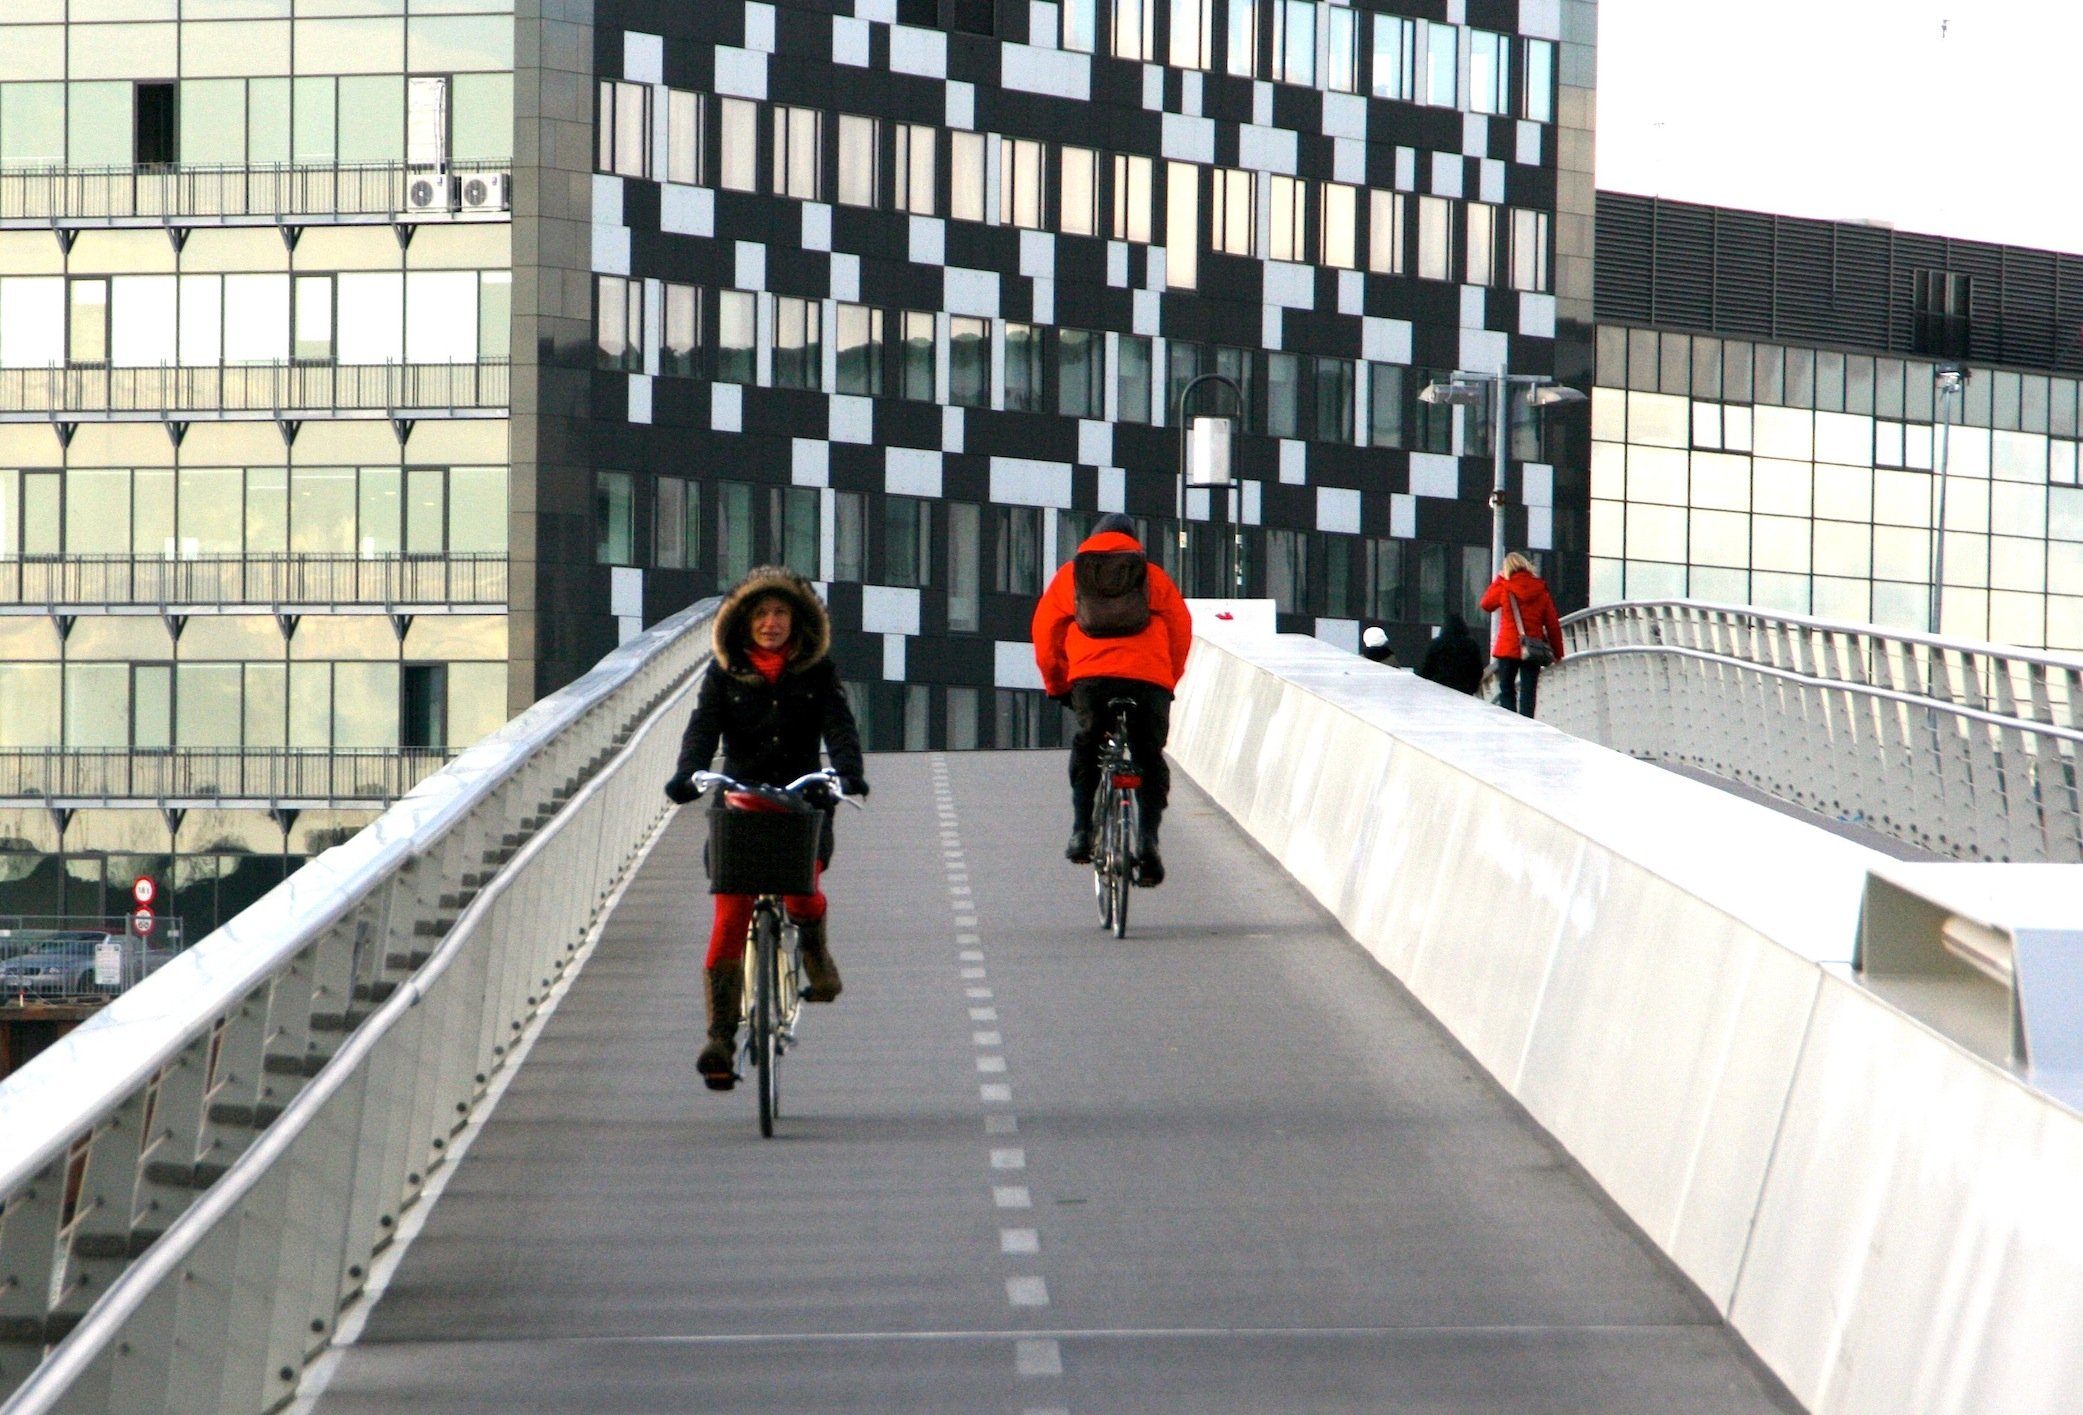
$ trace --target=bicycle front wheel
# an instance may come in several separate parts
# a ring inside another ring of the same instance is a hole
[[[1110,881],[1115,815],[1110,791],[1098,804],[1093,835],[1091,858],[1095,896],[1101,929],[1112,927],[1114,896]]]
[[[1111,927],[1116,938],[1125,938],[1135,868],[1140,849],[1139,806],[1133,791],[1124,789],[1119,792],[1113,815],[1115,820],[1112,861],[1109,877],[1114,896]]]
[[[779,960],[779,927],[778,910],[761,909],[756,917],[751,955],[754,961],[751,997],[752,1024],[750,1041],[757,1089],[760,1133],[771,1138],[778,1109],[779,1057],[776,1045],[776,976]]]

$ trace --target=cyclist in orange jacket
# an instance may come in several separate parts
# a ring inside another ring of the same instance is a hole
[[[1075,864],[1090,861],[1099,751],[1110,698],[1126,696],[1137,703],[1130,715],[1129,746],[1143,772],[1139,798],[1143,837],[1139,883],[1151,887],[1165,876],[1157,837],[1169,789],[1169,768],[1163,757],[1173,690],[1186,665],[1193,634],[1190,611],[1175,584],[1161,568],[1148,562],[1129,516],[1113,512],[1101,518],[1072,560],[1060,567],[1037,606],[1031,629],[1035,655],[1047,693],[1073,708],[1077,724],[1070,751],[1073,827],[1064,855]]]

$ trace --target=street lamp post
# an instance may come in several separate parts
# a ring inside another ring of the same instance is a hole
[[[1243,417],[1244,394],[1238,381],[1221,373],[1205,373],[1186,381],[1176,401],[1174,414],[1180,437],[1177,507],[1181,580],[1189,580],[1187,562],[1188,540],[1187,489],[1189,485],[1231,488],[1237,504],[1233,524],[1234,543],[1231,589],[1232,597],[1242,598],[1244,562],[1242,548],[1241,489],[1231,467],[1230,425]],[[1193,394],[1204,384],[1217,383],[1229,389],[1236,411],[1234,417],[1207,416],[1188,421],[1187,410]],[[1197,469],[1192,455],[1194,423],[1208,424],[1200,439],[1204,454]]]
[[[1928,632],[1937,636],[1942,620],[1942,608],[1949,443],[1955,401],[1964,391],[1970,372],[1963,364],[1942,361],[1934,366],[1934,380],[1939,399],[1941,416],[1940,439],[1933,493],[1936,506],[1933,518],[1933,545]]]
[[[1433,405],[1481,406],[1487,398],[1495,412],[1492,435],[1493,479],[1489,501],[1492,513],[1491,565],[1493,577],[1501,571],[1506,552],[1507,459],[1509,431],[1508,398],[1513,386],[1525,387],[1529,405],[1537,408],[1586,401],[1584,392],[1558,383],[1547,375],[1456,371],[1448,381],[1430,383],[1418,392],[1419,400]]]

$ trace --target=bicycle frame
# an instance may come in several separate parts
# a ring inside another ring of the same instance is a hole
[[[1137,880],[1141,847],[1140,815],[1138,793],[1142,780],[1128,743],[1129,714],[1135,708],[1133,699],[1115,698],[1107,704],[1115,717],[1103,741],[1099,761],[1099,795],[1096,804],[1093,852],[1094,884],[1102,928],[1111,929],[1117,939],[1125,937],[1130,893]]]

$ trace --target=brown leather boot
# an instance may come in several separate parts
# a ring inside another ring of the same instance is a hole
[[[802,997],[805,1002],[828,1003],[840,996],[843,986],[840,974],[828,948],[825,920],[794,921],[798,932],[801,960],[805,978]]]
[[[736,1036],[742,1010],[744,975],[742,963],[705,969],[705,989],[708,1021],[707,1041],[697,1059],[697,1068],[709,1089],[723,1091],[732,1090],[736,1078],[734,1066]]]

